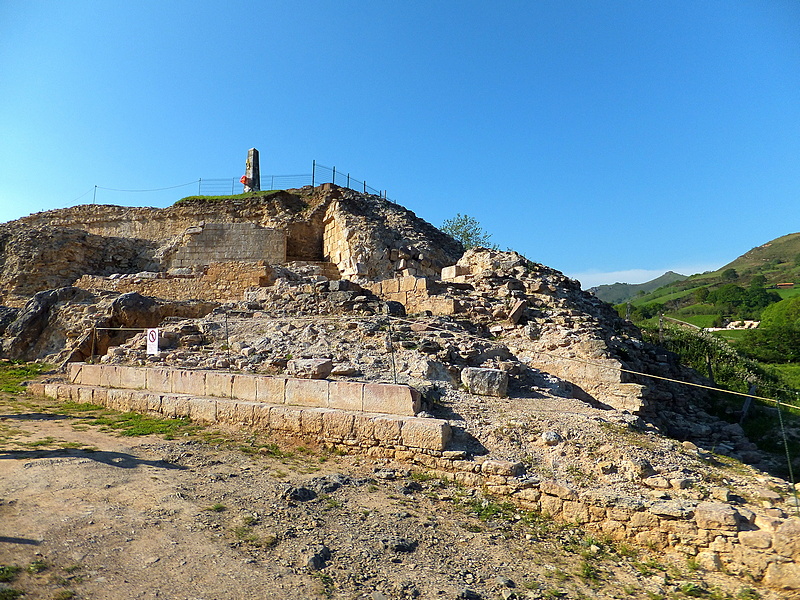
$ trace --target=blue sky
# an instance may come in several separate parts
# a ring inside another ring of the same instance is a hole
[[[800,189],[800,4],[792,0],[669,1],[332,2],[82,1],[1,0],[0,5],[0,222],[43,210],[93,201],[94,188],[149,189],[242,174],[248,147],[260,148],[262,175],[309,173],[312,159],[363,180],[435,225],[459,212],[476,217],[501,248],[511,248],[589,284],[647,280],[669,269],[688,274],[718,267],[751,248],[798,229],[797,202]],[[97,203],[164,206],[198,190],[196,184],[160,192],[126,193],[97,189]]]

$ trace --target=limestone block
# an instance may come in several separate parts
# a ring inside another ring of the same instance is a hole
[[[421,310],[427,310],[436,315],[450,315],[458,312],[458,304],[456,300],[449,298],[441,298],[431,297],[424,301],[421,306],[422,306]]]
[[[88,364],[83,364],[82,366],[76,374],[76,383],[95,386],[101,385],[101,379],[102,365]]]
[[[108,392],[107,388],[99,387],[95,387],[92,393],[93,403],[100,405],[107,406],[107,396]]]
[[[739,542],[746,547],[760,549],[768,549],[772,544],[772,533],[765,531],[739,531],[738,536]]]
[[[573,489],[553,481],[546,480],[541,482],[539,487],[542,493],[558,497],[567,500],[574,501],[578,500],[578,493]]]
[[[709,571],[718,571],[722,568],[722,563],[717,552],[705,551],[697,553],[696,560],[697,562],[702,569]]]
[[[166,394],[162,396],[162,414],[168,418],[185,418],[189,416],[189,397],[187,396],[175,394]]]
[[[359,382],[337,381],[331,381],[329,385],[329,390],[328,407],[333,408],[351,411],[363,411],[364,384]]]
[[[216,400],[216,418],[217,422],[232,425],[247,425],[244,423],[240,423],[237,419],[237,403],[232,400]]]
[[[658,518],[654,515],[648,512],[634,512],[630,517],[630,522],[631,526],[635,527],[654,528],[658,526],[659,522]]]
[[[66,372],[67,380],[71,383],[77,384],[81,383],[80,379],[83,366],[85,366],[85,363],[77,362],[68,363],[66,367]]]
[[[152,394],[140,391],[135,391],[131,393],[130,402],[130,411],[144,414],[148,412],[149,398]]]
[[[120,387],[131,389],[146,389],[146,372],[143,368],[127,366],[117,366],[118,371]]]
[[[494,459],[489,459],[481,462],[481,472],[490,475],[501,475],[509,477],[516,477],[522,475],[525,471],[524,465],[520,462]]]
[[[205,395],[208,396],[223,398],[232,398],[232,393],[233,382],[234,374],[223,372],[210,371],[206,373],[205,386]]]
[[[667,539],[665,533],[655,530],[647,530],[637,533],[634,537],[637,543],[641,544],[641,545],[655,549],[664,549],[667,545]]]
[[[416,286],[416,282],[417,278],[413,276],[405,276],[399,279],[399,291],[403,292],[407,292],[415,290]]]
[[[127,412],[131,410],[131,397],[132,391],[124,389],[113,388],[108,390],[107,398],[107,402],[106,404],[109,408],[123,412]]]
[[[418,391],[408,386],[387,384],[364,384],[363,411],[370,412],[414,416],[421,408],[421,396]]]
[[[256,394],[259,401],[277,405],[284,404],[285,398],[285,386],[286,378],[282,377],[258,376],[256,380]]]
[[[300,409],[283,406],[270,406],[269,411],[269,427],[271,430],[280,431],[293,434],[300,434],[302,430],[301,418],[302,420],[302,410]]]
[[[461,380],[470,393],[479,395],[501,397],[505,397],[507,392],[508,380],[508,373],[498,369],[489,369],[485,368],[465,367],[461,373]]]
[[[612,539],[617,541],[626,539],[628,537],[627,530],[624,523],[612,520],[608,520],[600,522],[600,527],[603,533]]]
[[[361,445],[371,445],[375,440],[374,416],[368,413],[354,412],[353,435]]]
[[[325,408],[328,406],[329,386],[329,382],[325,380],[287,379],[285,386],[285,401],[286,405],[304,406]]]
[[[45,397],[54,399],[58,399],[58,394],[59,384],[48,383],[44,385],[44,393]]]
[[[438,419],[418,418],[411,418],[404,421],[401,432],[402,445],[412,448],[416,448],[440,451],[444,450],[452,436],[451,426],[446,421]],[[509,461],[492,461],[500,463]]]
[[[253,426],[259,429],[267,431],[271,430],[270,411],[273,406],[265,403],[251,402],[237,402],[237,405],[244,406],[239,410],[246,410],[246,407],[252,405],[252,422]]]
[[[232,387],[232,398],[247,401],[258,401],[257,386],[258,377],[253,375],[234,374],[234,377]]]
[[[146,369],[146,389],[152,392],[168,393],[172,393],[172,386],[171,369],[157,368],[152,368],[150,369]]]
[[[541,497],[541,493],[538,488],[527,488],[520,490],[513,495],[517,498],[522,501],[529,504],[538,503]]]
[[[470,273],[469,267],[458,265],[451,265],[453,266],[443,267],[441,274],[441,279],[447,281],[455,279],[456,277],[466,275]]]
[[[78,402],[81,403],[91,404],[95,402],[94,399],[94,390],[95,388],[87,386],[81,386],[78,390]]]
[[[162,413],[162,394],[154,394],[149,392],[145,394],[147,400],[146,411],[149,413],[158,414]]]
[[[695,512],[695,520],[699,528],[704,529],[737,530],[737,524],[736,511],[732,506],[722,503],[702,502],[697,505]]]
[[[287,366],[287,373],[291,376],[306,379],[324,379],[329,376],[333,368],[333,362],[329,359],[293,359],[288,361]]]
[[[318,437],[322,435],[324,424],[324,415],[330,410],[323,408],[309,408],[303,409],[301,426],[302,424],[302,433],[305,435],[311,435]]]
[[[589,522],[589,513],[588,506],[581,502],[565,500],[562,507],[562,519],[568,522],[585,523]]]
[[[792,558],[797,561],[800,561],[800,518],[791,518],[783,523],[777,530],[774,535],[773,542],[775,552],[783,556]]]
[[[121,387],[120,382],[120,369],[114,365],[100,365],[101,368],[99,385],[107,387],[117,388]]]
[[[553,517],[560,515],[563,507],[563,500],[557,497],[548,495],[543,493],[540,499],[542,513],[549,515]]]
[[[206,396],[205,381],[206,372],[202,371],[176,369],[171,371],[172,385],[172,393],[188,394],[195,396]]]
[[[398,443],[401,441],[401,433],[404,423],[404,419],[387,416],[375,416],[373,419],[373,428],[375,440],[384,445]]]
[[[508,320],[513,323],[517,324],[521,317],[527,305],[527,301],[523,300],[517,300],[509,313]]]
[[[770,587],[786,590],[800,590],[800,565],[796,563],[772,563],[767,567],[763,582]]]
[[[334,440],[342,440],[352,438],[354,419],[354,414],[342,411],[332,410],[323,414],[323,435],[325,439]]]
[[[208,424],[217,422],[217,402],[213,398],[203,397],[193,397],[189,399],[189,416],[192,421]]]
[[[381,282],[381,293],[385,295],[386,294],[398,293],[400,290],[400,280],[396,278],[391,278],[393,279],[388,279]]]

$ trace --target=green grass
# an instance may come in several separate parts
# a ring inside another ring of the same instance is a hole
[[[240,200],[266,197],[282,190],[266,190],[264,191],[252,192],[230,195],[211,196],[199,195],[185,197],[175,202],[175,205],[185,204],[193,201],[208,202],[222,202],[234,200]]]
[[[770,371],[777,374],[788,388],[800,390],[800,364],[794,363],[790,363],[788,364],[769,364],[764,366]]]
[[[21,385],[22,382],[36,377],[52,368],[49,364],[35,363],[24,364],[7,361],[3,361],[0,365],[0,391],[8,393],[24,393],[25,387]]]
[[[14,565],[0,565],[0,582],[6,583],[14,581],[22,569],[18,566]]]
[[[741,340],[745,335],[747,330],[726,330],[722,331],[718,331],[710,332],[714,335],[716,335],[730,342],[734,342]]]
[[[192,424],[188,419],[162,419],[150,417],[136,413],[129,412],[124,414],[102,416],[89,421],[90,424],[99,426],[103,429],[117,432],[124,436],[162,435],[171,438],[178,434],[196,432],[200,427]]]

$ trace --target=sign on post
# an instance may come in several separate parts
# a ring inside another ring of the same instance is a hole
[[[146,330],[147,336],[147,355],[156,355],[159,351],[159,328],[149,328]]]

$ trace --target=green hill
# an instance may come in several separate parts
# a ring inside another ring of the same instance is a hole
[[[635,297],[641,293],[647,293],[674,282],[681,281],[688,277],[671,271],[670,270],[657,278],[647,282],[639,284],[618,283],[597,286],[590,289],[589,291],[602,300],[612,304],[617,304],[626,301]]]
[[[646,323],[660,313],[702,327],[720,326],[727,320],[758,320],[764,308],[782,299],[800,295],[800,232],[783,236],[750,250],[716,271],[693,275],[687,278],[669,283],[647,293],[617,302],[620,313],[639,323]],[[798,284],[794,287],[777,286],[787,284]],[[628,300],[631,306],[622,306]]]

